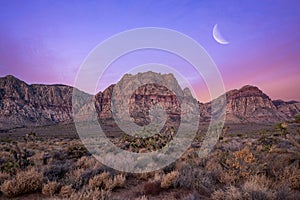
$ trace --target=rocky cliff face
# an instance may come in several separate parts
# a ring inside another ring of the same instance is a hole
[[[247,85],[238,90],[236,89],[230,91],[226,93],[226,123],[245,123],[249,122],[260,123],[271,123],[275,122],[288,120],[295,116],[296,114],[300,112],[298,102],[291,102],[289,105],[287,102],[283,102],[279,105],[275,105],[269,97],[258,88],[254,86]],[[211,102],[205,104],[200,104],[201,112],[205,119],[209,119],[210,115]]]
[[[150,114],[152,106],[158,106],[166,112],[166,125],[176,127],[179,125],[181,116],[181,110],[180,103],[184,101],[190,106],[192,102],[197,106],[197,101],[192,97],[190,92],[188,89],[182,90],[174,76],[171,74],[162,75],[157,73],[149,72],[144,73],[140,73],[136,75],[125,75],[116,85],[112,85],[102,92],[96,95],[96,107],[103,126],[109,124],[112,126],[117,125],[113,122],[115,117],[122,119],[120,120],[126,119],[126,114],[127,112],[134,123],[141,126],[151,123]],[[113,117],[111,101],[115,107],[116,116]],[[147,82],[150,84],[142,84]],[[128,107],[124,106],[128,103]],[[186,109],[193,109],[189,107]]]
[[[71,122],[72,118],[71,106],[72,92],[72,87],[61,85],[29,85],[12,76],[7,76],[0,79],[0,123],[1,129],[26,126],[49,125],[54,123],[67,122]]]
[[[271,102],[276,106],[277,110],[281,113],[287,118],[292,118],[296,115],[300,113],[300,103],[296,101],[291,101],[287,102],[280,100],[275,100]]]
[[[286,118],[277,110],[275,106],[269,97],[256,87],[247,85],[238,90],[234,90],[227,92],[226,96],[227,100],[226,113],[228,123],[229,122],[262,122],[260,123],[269,122],[279,121]]]
[[[178,116],[180,113],[180,109],[176,94],[163,85],[168,85],[175,88],[177,92],[183,95],[183,93],[173,75],[161,75],[156,73],[148,72],[141,74],[141,73],[134,76],[132,75],[125,75],[120,81],[117,85],[113,85],[108,88],[103,92],[102,99],[102,111],[100,114],[100,118],[103,119],[112,118],[111,105],[112,100],[114,105],[119,112],[119,116],[122,117],[122,113],[123,114],[130,112],[130,117],[134,118],[134,122],[140,125],[148,124],[150,120],[149,115],[149,110],[151,106],[157,104],[166,109],[169,115]],[[159,82],[162,84],[141,84],[148,81],[158,79],[154,82]],[[124,105],[129,103],[129,110],[125,110]],[[136,87],[137,85],[141,85],[140,87]]]
[[[180,102],[185,101],[188,105],[197,102],[192,96],[188,89],[182,90],[172,74],[161,74],[150,72],[133,75],[125,75],[118,84],[112,85],[102,92],[100,92],[93,97],[96,110],[101,121],[106,122],[113,121],[111,101],[121,110],[120,115],[127,112],[122,106],[125,101],[129,101],[129,114],[136,124],[142,125],[150,123],[149,112],[150,107],[157,104],[166,110],[168,122],[173,123],[180,121],[180,115],[181,111]],[[0,79],[0,129],[6,129],[25,126],[38,126],[72,122],[72,97],[73,87],[62,85],[29,85],[22,81],[12,76],[7,76]],[[256,87],[252,86],[245,86],[238,90],[233,90],[226,93],[227,100],[226,107],[226,121],[230,123],[253,122],[262,123],[282,121],[291,119],[300,112],[300,102],[285,102],[280,100],[272,101],[269,97]],[[200,115],[201,121],[209,121],[211,113],[211,102],[207,103],[199,103]],[[146,84],[134,89],[137,85],[149,80],[156,80],[155,83]],[[128,99],[124,98],[131,89],[132,91]],[[112,100],[113,94],[118,94],[116,99]],[[82,108],[88,113],[89,108]],[[193,112],[191,108],[189,111]],[[179,94],[178,97],[175,93]]]

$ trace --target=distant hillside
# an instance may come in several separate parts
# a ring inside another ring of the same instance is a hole
[[[0,129],[8,129],[17,127],[32,126],[40,126],[61,123],[68,123],[72,122],[72,95],[73,87],[64,85],[47,85],[37,84],[29,85],[22,81],[10,75],[0,79]],[[287,102],[280,100],[272,100],[258,88],[253,86],[245,86],[238,90],[231,90],[226,93],[227,100],[226,113],[227,122],[234,123],[244,123],[249,122],[266,123],[282,121],[291,119],[300,112],[300,103],[295,101]],[[138,88],[131,97],[131,102],[130,115],[137,124],[141,125],[149,123],[148,109],[152,105],[158,102],[166,109],[170,121],[178,121],[180,118],[179,104],[175,94],[167,88],[153,84],[149,84]],[[152,72],[147,72],[134,75],[125,75],[120,81],[118,85],[122,87],[133,87],[134,83],[128,82],[128,77],[138,76],[143,79],[149,79],[153,77],[162,81],[162,85],[171,85],[189,101],[196,101],[187,89],[183,90],[179,87],[177,81],[172,74],[160,74]],[[111,105],[111,96],[115,85],[112,85],[105,90],[99,93],[94,97],[96,109],[101,120],[112,120]],[[211,102],[205,104],[198,102],[202,121],[209,121],[211,106]]]

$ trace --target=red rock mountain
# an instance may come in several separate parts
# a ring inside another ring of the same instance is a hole
[[[39,84],[30,85],[12,76],[7,76],[0,79],[0,125],[1,129],[28,126],[46,125],[63,122],[70,122],[72,115],[71,111],[72,109],[71,104],[73,87],[61,85],[37,85]]]
[[[290,119],[300,112],[300,103],[295,101],[289,103],[287,102],[283,102],[279,104],[274,103],[269,97],[258,88],[254,86],[247,85],[238,90],[232,90],[226,93],[226,102],[227,100],[226,109],[226,123],[245,123],[249,122],[260,123],[270,123],[289,120]],[[210,103],[200,105],[203,114],[204,112],[209,118],[208,110],[210,110],[211,103]]]
[[[49,125],[59,123],[68,123],[72,122],[72,95],[73,87],[62,85],[46,85],[36,84],[30,85],[12,76],[7,76],[0,79],[0,129],[8,129],[17,127]],[[287,102],[279,100],[272,100],[258,88],[254,86],[245,86],[238,90],[232,90],[226,93],[227,102],[226,105],[226,122],[231,123],[244,123],[248,122],[265,123],[271,123],[288,120],[292,118],[300,112],[300,103],[295,101]],[[180,119],[180,110],[179,103],[182,99],[177,99],[176,95],[165,87],[153,84],[150,84],[139,87],[130,98],[130,115],[136,123],[141,125],[149,123],[149,107],[157,102],[167,110],[168,117],[170,121],[176,121]],[[161,74],[149,72],[133,75],[125,75],[118,84],[120,95],[124,91],[119,88],[131,88],[137,83],[127,82],[128,78],[137,76],[137,80],[155,78],[162,81],[160,85],[171,85],[173,91],[175,91],[187,101],[196,102],[187,89],[182,90],[172,74]],[[101,120],[112,120],[111,103],[111,98],[115,85],[111,85],[110,87],[94,96],[95,107]],[[202,121],[208,121],[210,117],[211,102],[203,104],[199,102],[200,113]]]

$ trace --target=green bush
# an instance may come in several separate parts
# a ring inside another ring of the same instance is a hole
[[[275,124],[275,129],[278,130],[283,134],[285,134],[287,130],[288,124],[285,122],[281,122],[283,123],[279,123]]]
[[[300,123],[300,114],[299,114],[295,116],[295,121],[298,123]]]

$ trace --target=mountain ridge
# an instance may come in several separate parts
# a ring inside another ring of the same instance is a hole
[[[11,75],[0,78],[0,129],[4,129],[27,126],[40,126],[61,123],[69,123],[73,121],[72,114],[72,97],[73,87],[61,84],[29,84]],[[256,86],[246,85],[238,89],[230,90],[225,93],[227,99],[226,106],[226,122],[231,123],[244,123],[248,122],[267,123],[289,120],[300,112],[300,103],[297,101],[291,101],[273,100]],[[164,104],[169,110],[175,120],[178,113],[172,107],[178,107],[175,96],[163,88],[151,85],[135,91],[132,101],[138,104],[138,107],[132,106],[131,117],[139,117],[140,119],[135,118],[135,122],[141,125],[146,122],[148,112],[143,106],[147,105],[147,109],[151,106],[153,101],[163,100]],[[162,83],[171,83],[180,94],[187,94],[192,95],[185,89],[181,89],[173,75],[149,72],[133,75],[124,75],[117,85],[124,88],[129,87],[133,87],[134,84],[125,81],[132,77],[136,77],[142,79],[149,79],[154,77]],[[116,84],[112,84],[102,92],[93,95],[97,112],[100,119],[112,118],[110,103],[112,91]],[[198,102],[202,121],[209,121],[211,106],[211,102],[204,103]],[[197,101],[194,97],[190,96],[191,100]],[[161,90],[161,95],[158,90]],[[83,92],[85,95],[89,95]]]
[[[6,75],[1,77],[0,76],[0,81],[8,77],[18,80],[26,84],[26,85],[33,86],[61,86],[72,87],[72,88],[74,87],[66,84],[56,83],[51,84],[35,83],[30,84],[26,82],[15,76],[11,75]],[[293,99],[291,100],[275,99],[271,101],[274,102],[283,102],[287,104],[300,103],[300,100],[295,100]],[[245,88],[250,87],[257,88],[261,91],[258,86],[252,85],[248,85],[248,84],[243,86],[238,89],[232,89],[225,92],[226,93],[234,91],[238,91]],[[106,88],[106,89],[111,86],[116,84],[113,83]],[[201,103],[208,103],[211,101],[207,102],[202,102],[198,100],[196,100],[200,102]],[[128,75],[132,76],[134,75],[129,74],[125,74],[124,76]],[[103,92],[104,91],[100,91],[95,94],[96,95],[101,92]],[[164,75],[168,75],[166,74],[161,74]],[[185,89],[184,87],[183,91]],[[270,96],[269,98],[271,99]],[[89,94],[88,92],[87,94]],[[90,95],[92,95],[91,93]]]

